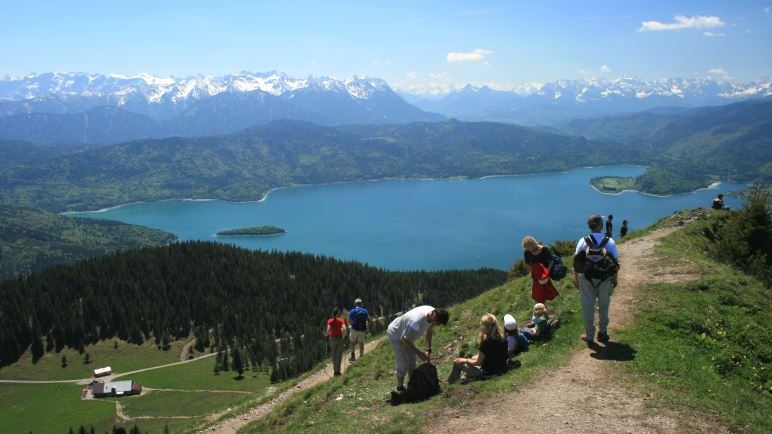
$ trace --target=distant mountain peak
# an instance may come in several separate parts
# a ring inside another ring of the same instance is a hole
[[[258,90],[277,96],[281,96],[302,89],[311,89],[335,92],[345,92],[355,99],[368,99],[379,92],[393,92],[384,80],[371,77],[356,77],[346,80],[324,77],[293,78],[284,73],[276,70],[259,73],[245,71],[235,74],[220,76],[195,75],[186,77],[160,76],[144,73],[134,75],[112,74],[93,74],[81,72],[49,72],[38,74],[33,73],[23,77],[6,75],[0,79],[0,100],[13,101],[30,100],[36,98],[49,98],[66,99],[76,97],[101,97],[122,106],[131,98],[139,98],[148,103],[177,102],[211,96],[224,92],[250,92]]]

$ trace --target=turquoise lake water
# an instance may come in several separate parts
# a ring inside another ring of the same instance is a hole
[[[709,207],[712,199],[718,192],[744,189],[746,185],[725,183],[715,188],[661,198],[630,191],[617,195],[601,194],[589,185],[589,178],[597,176],[633,176],[643,173],[645,168],[626,166],[575,169],[568,172],[487,178],[472,180],[419,180],[348,183],[275,190],[262,202],[240,203],[180,200],[131,204],[99,212],[78,213],[79,217],[111,219],[161,229],[175,234],[182,240],[220,241],[254,249],[309,252],[365,262],[375,266],[391,269],[440,269],[490,267],[506,269],[522,255],[520,240],[529,234],[546,243],[560,239],[577,239],[586,234],[586,218],[590,213],[613,214],[616,238],[623,219],[627,219],[631,229],[642,228],[679,209],[702,206]],[[274,225],[285,229],[287,234],[271,237],[236,237],[218,238],[214,234],[221,230],[259,225]],[[742,203],[739,199],[726,198],[726,205],[737,207]]]

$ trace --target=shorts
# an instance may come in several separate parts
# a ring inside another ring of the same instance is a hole
[[[363,331],[351,329],[350,336],[350,343],[352,346],[357,343],[359,342],[364,343],[365,339],[366,331]]]
[[[417,354],[409,349],[404,347],[399,340],[389,339],[392,346],[393,351],[396,363],[396,372],[398,376],[404,376],[408,371],[415,369]]]

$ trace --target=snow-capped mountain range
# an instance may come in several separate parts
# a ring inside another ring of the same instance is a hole
[[[417,101],[416,105],[426,110],[463,118],[533,122],[625,112],[646,110],[656,107],[690,107],[727,104],[750,98],[760,98],[772,96],[772,79],[765,77],[755,82],[743,83],[711,78],[668,78],[656,80],[646,80],[633,77],[622,77],[615,79],[597,79],[562,80],[545,84],[528,84],[495,88],[483,85],[479,86],[471,84],[450,93],[441,99],[432,101]]]
[[[48,73],[0,79],[0,138],[45,142],[108,143],[145,137],[186,136],[204,136],[230,133],[246,128],[280,119],[303,120],[325,125],[398,123],[420,121],[439,121],[446,119],[441,115],[426,112],[408,103],[381,79],[359,76],[344,81],[326,77],[292,78],[279,72],[259,73],[244,73],[218,77],[160,77],[144,74],[129,76],[80,73]]]
[[[149,103],[160,103],[166,101],[178,102],[183,100],[204,98],[224,92],[247,92],[260,91],[279,96],[300,90],[313,90],[345,93],[356,99],[368,99],[378,92],[392,91],[386,82],[378,78],[356,77],[346,80],[339,80],[327,77],[310,77],[303,79],[292,78],[282,73],[274,71],[265,73],[253,73],[245,72],[217,77],[197,76],[183,78],[171,77],[161,77],[145,74],[132,76],[113,74],[66,73],[52,72],[40,74],[32,74],[22,77],[6,76],[0,79],[0,100],[19,101],[40,98],[101,98],[113,101],[118,105],[123,105],[133,98],[139,98]]]

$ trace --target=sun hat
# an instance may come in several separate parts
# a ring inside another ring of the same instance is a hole
[[[515,319],[512,315],[508,314],[507,313],[504,317],[504,328],[509,331],[516,330],[517,328],[517,324]]]
[[[356,304],[361,304],[363,303],[361,298],[356,298],[354,302]]]

